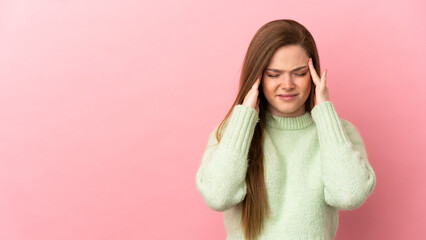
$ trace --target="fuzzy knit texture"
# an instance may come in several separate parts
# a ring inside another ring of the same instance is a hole
[[[271,211],[271,219],[266,218],[264,229],[258,240],[332,240],[336,236],[339,219],[339,210],[353,210],[361,206],[372,193],[376,184],[376,176],[369,162],[363,140],[355,126],[348,121],[339,118],[331,101],[325,101],[315,106],[311,111],[297,117],[281,117],[266,111],[266,126],[264,130],[264,173],[267,198]],[[259,119],[259,115],[255,109],[244,105],[235,105],[231,116],[225,124],[223,137],[218,145],[215,135],[218,125],[211,133],[196,176],[196,186],[202,197],[210,209],[223,212],[223,218],[228,240],[244,240],[241,222],[241,203],[245,197],[247,189],[245,180],[248,163],[248,154],[255,127]]]

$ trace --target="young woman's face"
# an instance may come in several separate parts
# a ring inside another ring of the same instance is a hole
[[[311,87],[311,76],[309,71],[308,62],[309,58],[302,47],[298,45],[288,45],[277,49],[264,73],[262,83],[262,87],[265,97],[268,102],[268,111],[276,115],[286,117],[294,117],[303,115],[305,112],[305,103],[309,95]],[[285,99],[280,97],[279,94],[297,94],[296,96],[290,99]]]

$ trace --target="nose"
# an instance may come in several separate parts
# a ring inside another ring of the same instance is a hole
[[[286,91],[294,88],[294,83],[292,77],[287,75],[283,74],[281,79],[280,80],[280,85],[282,89],[286,90]]]

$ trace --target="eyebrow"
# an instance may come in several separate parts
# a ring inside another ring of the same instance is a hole
[[[280,73],[284,71],[282,70],[269,68],[265,69],[273,72],[277,72]],[[301,66],[296,68],[291,71],[292,72],[300,70],[304,68],[309,67],[307,65],[305,66]]]

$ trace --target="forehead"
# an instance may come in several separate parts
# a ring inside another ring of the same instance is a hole
[[[276,50],[268,66],[270,68],[280,69],[285,71],[290,70],[296,67],[307,65],[307,62],[309,58],[304,49],[299,45],[290,45],[286,46],[283,46]]]

